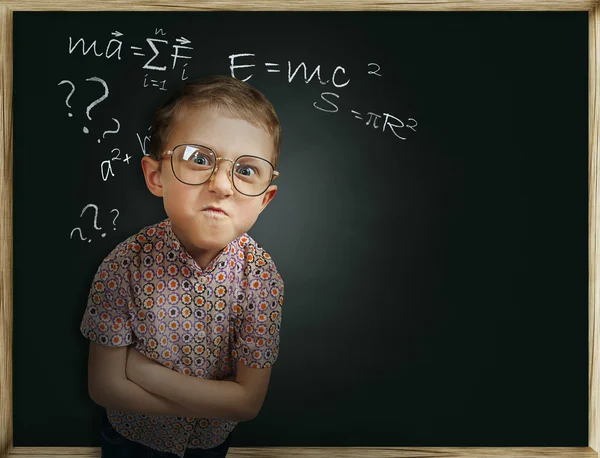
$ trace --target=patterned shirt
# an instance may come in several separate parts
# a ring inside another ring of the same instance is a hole
[[[270,256],[247,233],[234,240],[204,269],[198,265],[172,231],[170,219],[144,228],[115,247],[98,268],[91,287],[80,330],[89,340],[104,345],[118,347],[132,345],[144,355],[170,368],[186,375],[219,380],[236,373],[236,363],[240,361],[253,368],[268,368],[277,360],[284,284]],[[147,415],[119,410],[108,410],[108,417],[115,430],[125,437],[158,450],[174,453],[183,458],[186,448],[212,448],[222,443],[238,422],[218,419]]]

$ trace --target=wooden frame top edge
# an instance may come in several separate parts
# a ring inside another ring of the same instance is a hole
[[[226,11],[230,10],[273,11],[408,11],[590,11],[600,5],[600,0],[548,0],[544,1],[526,0],[461,0],[457,1],[445,0],[381,0],[377,1],[367,0],[291,0],[281,1],[259,0],[173,0],[167,4],[160,0],[107,0],[101,1],[93,0],[83,3],[76,0],[0,0],[0,7],[6,6],[9,11],[170,11]]]

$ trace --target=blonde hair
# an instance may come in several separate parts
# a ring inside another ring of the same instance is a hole
[[[272,104],[261,92],[247,83],[230,76],[216,75],[192,81],[185,84],[160,108],[155,112],[152,126],[149,150],[149,156],[157,161],[164,149],[169,137],[170,128],[185,108],[190,107],[196,108],[205,107],[221,110],[235,118],[241,119],[266,130],[273,137],[273,165],[276,169],[280,150],[281,136],[281,128],[278,117]]]

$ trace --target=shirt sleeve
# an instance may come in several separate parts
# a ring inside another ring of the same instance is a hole
[[[242,284],[245,296],[245,300],[237,302],[241,313],[236,327],[236,335],[233,354],[234,358],[252,368],[267,368],[273,365],[279,355],[280,332],[284,291],[284,283],[269,255],[260,249],[255,253],[248,254],[248,260],[250,267],[250,272]]]
[[[80,326],[81,333],[91,341],[103,345],[117,347],[126,346],[132,344],[131,317],[130,312],[134,304],[130,286],[131,273],[128,269],[130,252],[125,242],[116,247],[101,263],[93,279],[88,297],[87,304]]]

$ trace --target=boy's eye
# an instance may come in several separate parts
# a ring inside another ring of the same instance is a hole
[[[237,168],[236,172],[237,174],[242,175],[246,177],[250,177],[256,174],[257,170],[253,167],[246,165],[241,165]]]
[[[200,165],[207,166],[211,165],[211,159],[208,155],[198,151],[192,155],[191,159],[195,164]]]

